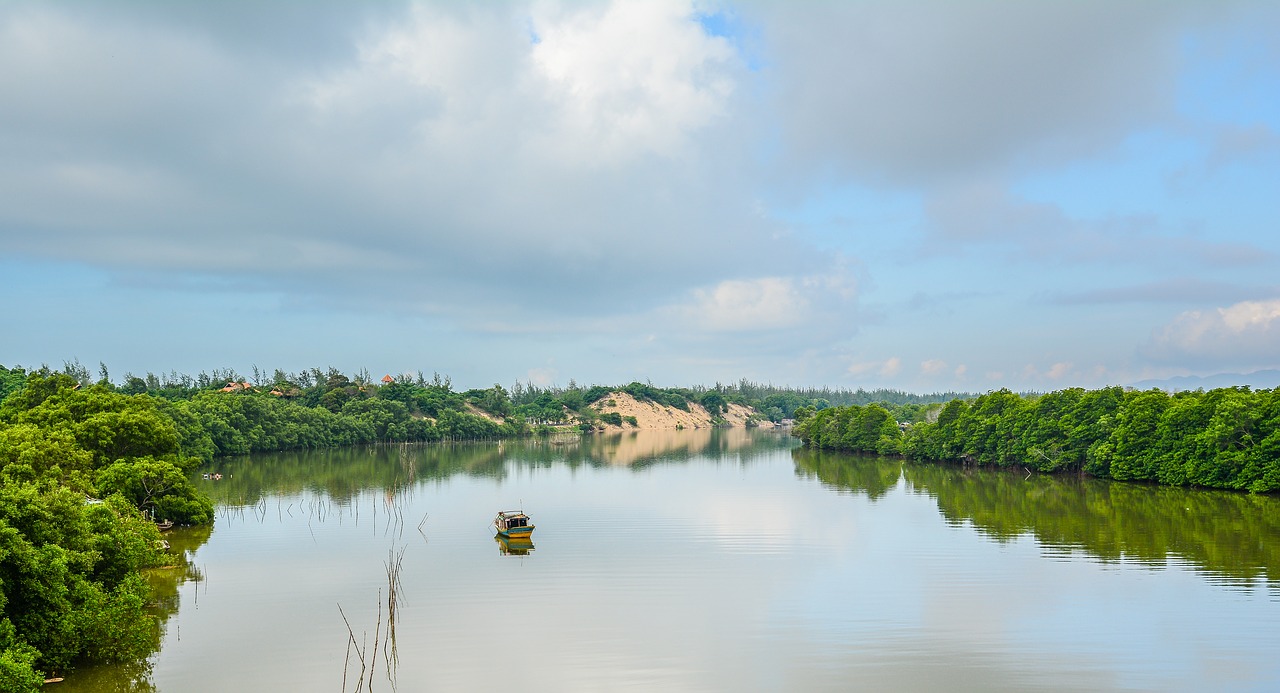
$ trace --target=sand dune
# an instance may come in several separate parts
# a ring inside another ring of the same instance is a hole
[[[712,428],[712,415],[699,404],[690,402],[688,412],[651,401],[642,401],[623,391],[615,391],[595,402],[591,407],[601,414],[615,412],[624,417],[622,427],[604,424],[608,429],[679,429]],[[743,427],[754,410],[740,405],[730,404],[729,409],[722,417],[733,427]],[[630,416],[635,418],[638,425],[633,426],[624,419]],[[774,426],[770,421],[761,421],[762,428]]]

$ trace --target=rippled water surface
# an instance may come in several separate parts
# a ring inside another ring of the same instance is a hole
[[[189,549],[191,569],[155,579],[179,582],[160,650],[146,666],[109,667],[80,673],[59,686],[62,691],[338,691],[353,690],[361,665],[351,650],[348,627],[367,652],[364,689],[392,691],[391,670],[399,691],[1046,690],[1279,690],[1280,682],[1280,499],[960,469],[803,451],[777,432],[727,431],[646,432],[544,442],[348,450],[221,460],[222,481],[200,481],[220,505],[212,533],[174,533],[174,548]],[[495,511],[521,507],[537,525],[530,548],[496,542],[489,524]],[[385,645],[389,564],[401,556],[394,664]]]

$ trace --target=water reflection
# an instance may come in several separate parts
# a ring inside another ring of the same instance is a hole
[[[1028,476],[1003,472],[967,470],[953,466],[907,464],[904,473],[912,487],[935,498],[944,516],[951,522],[966,520],[999,541],[1030,531],[1046,546],[1080,548],[1103,561],[1129,560],[1163,568],[1172,556],[1187,562],[1208,574],[1234,584],[1248,585],[1257,580],[1280,583],[1280,544],[1271,539],[1280,535],[1280,501],[1277,497],[1118,482],[1071,476]]]
[[[533,542],[528,538],[511,538],[505,537],[499,534],[493,537],[498,546],[500,554],[506,556],[525,556],[532,552],[535,548]]]
[[[760,451],[776,448],[779,436],[772,436],[739,428],[720,429],[620,431],[580,437],[566,458],[577,459],[592,465],[625,466],[639,468],[667,462],[686,462],[694,458],[705,458],[716,460],[739,456],[749,457]]]
[[[170,565],[146,570],[144,576],[150,588],[152,601],[148,606],[149,615],[156,619],[157,625],[151,647],[153,653],[159,651],[171,618],[177,613],[180,603],[179,590],[186,583],[198,583],[203,580],[203,575],[193,562],[195,552],[210,539],[212,527],[177,527],[163,534],[169,545]],[[157,690],[152,682],[153,656],[140,661],[79,669],[56,686],[57,690],[66,693],[84,692],[101,693],[152,693]]]
[[[828,487],[840,491],[849,491],[865,495],[872,500],[880,499],[896,486],[902,475],[902,460],[880,457],[852,457],[848,454],[801,448],[792,452],[797,474],[800,478],[816,478]]]
[[[627,431],[580,436],[566,436],[490,443],[375,446],[313,451],[300,451],[221,459],[201,470],[195,481],[217,504],[241,507],[257,505],[265,496],[310,493],[343,505],[367,489],[385,489],[390,493],[423,480],[443,480],[458,475],[502,479],[514,468],[548,468],[555,465],[602,467],[623,466],[640,469],[663,463],[682,463],[693,459],[746,460],[763,452],[792,445],[786,435],[740,429],[699,429],[682,431]],[[213,474],[222,474],[222,479],[214,480]]]
[[[909,462],[889,458],[830,453],[799,449],[792,452],[798,475],[815,476],[828,486],[864,494],[874,500],[884,495],[904,476],[908,490],[933,498],[946,520],[952,524],[970,523],[979,531],[1001,544],[1031,533],[1051,557],[1066,557],[1081,550],[1099,561],[1134,563],[1162,568],[1174,563],[1185,563],[1219,583],[1244,587],[1259,584],[1280,585],[1280,518],[1280,498],[1218,491],[1144,485],[1073,476],[1025,475],[1021,473]]]
[[[679,690],[1044,690],[1274,689],[1280,674],[1274,655],[1278,601],[1264,590],[1225,590],[1180,568],[1186,557],[1169,553],[1167,570],[1128,569],[1136,554],[1122,544],[1123,568],[1100,565],[1091,534],[1126,537],[1152,524],[1235,520],[1259,542],[1276,542],[1274,529],[1232,506],[1204,508],[1199,518],[1170,503],[1171,518],[1148,519],[1117,492],[1073,489],[1073,479],[1034,479],[799,450],[783,434],[699,431],[643,433],[470,446],[390,447],[219,461],[224,478],[205,487],[223,496],[211,540],[191,537],[207,577],[190,573],[155,664],[117,670],[118,679],[83,671],[82,691],[161,691],[349,690],[361,667],[354,641],[369,665],[361,680],[382,690]],[[537,549],[495,537],[489,522],[495,509],[526,506],[539,520]],[[502,666],[493,666],[494,634],[521,632],[526,646],[503,651]],[[1075,503],[1102,504],[1084,532],[1055,516],[1085,513]],[[403,557],[403,611],[398,574]]]

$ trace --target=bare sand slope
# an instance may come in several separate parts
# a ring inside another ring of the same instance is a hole
[[[626,392],[614,391],[596,402],[591,407],[602,414],[616,412],[623,417],[635,417],[638,425],[633,426],[625,421],[621,426],[605,425],[611,429],[680,429],[712,428],[712,415],[703,407],[695,403],[690,403],[687,411],[649,401],[638,400]],[[735,427],[745,426],[748,417],[752,414],[752,410],[740,405],[730,404],[729,409],[723,416],[726,422]],[[772,422],[763,421],[760,426],[765,427],[773,426]]]

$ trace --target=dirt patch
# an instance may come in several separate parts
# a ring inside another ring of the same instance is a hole
[[[503,419],[483,410],[468,401],[464,406],[464,412],[481,417],[500,424],[504,422],[504,419]]]

